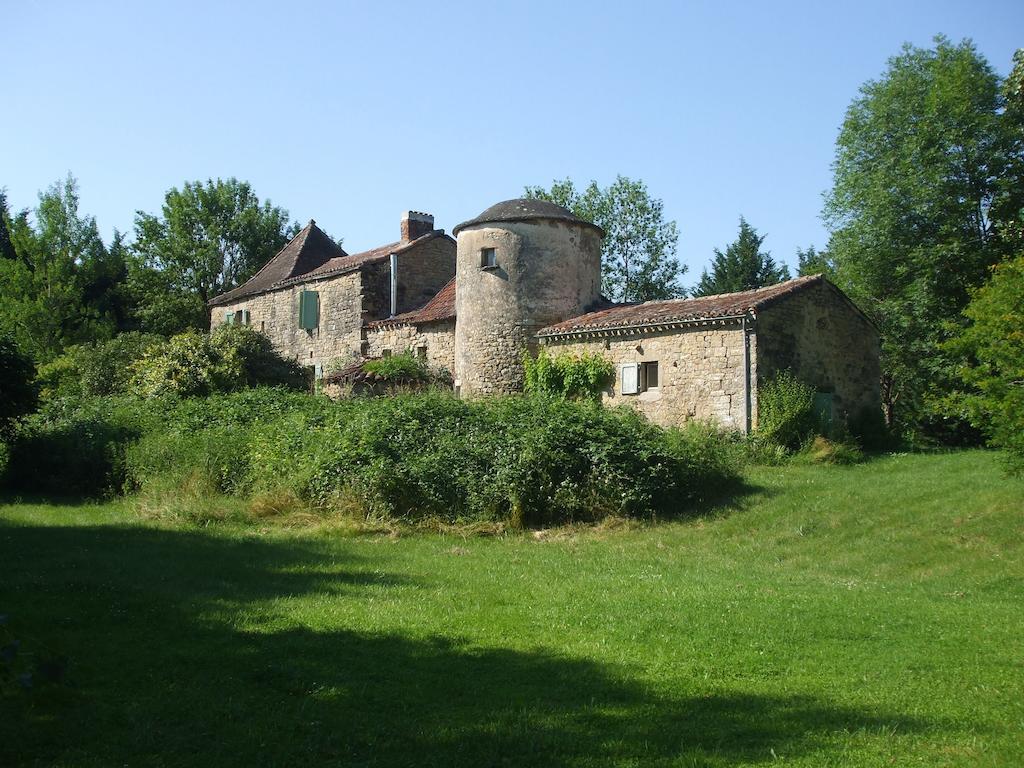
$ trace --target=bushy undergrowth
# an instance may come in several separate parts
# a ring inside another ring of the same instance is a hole
[[[384,381],[397,383],[418,382],[425,382],[429,380],[429,373],[424,363],[417,359],[411,354],[407,352],[365,362],[363,368],[365,372],[374,374]]]
[[[538,397],[517,397],[467,401],[433,392],[333,403],[325,398],[277,390],[255,389],[201,399],[119,400],[90,401],[33,418],[16,444],[17,468],[7,482],[38,490],[57,490],[68,476],[75,478],[71,492],[100,492],[128,488],[153,498],[172,499],[226,496],[269,508],[288,498],[325,513],[354,512],[371,519],[434,520],[449,522],[494,521],[518,525],[542,525],[599,518],[606,515],[673,515],[704,494],[717,492],[738,478],[738,446],[713,428],[697,424],[685,430],[662,430],[629,409],[607,409],[593,403]],[[33,466],[31,475],[17,475]]]
[[[180,396],[185,397],[238,390],[258,386],[280,386],[298,389],[307,388],[307,381],[303,369],[294,361],[285,359],[276,352],[266,336],[246,326],[222,325],[209,334],[202,334],[192,331],[180,334],[161,344],[149,347],[131,366],[132,375],[129,387],[134,394],[144,397]]]
[[[588,399],[599,400],[602,391],[614,381],[615,369],[613,363],[604,356],[598,353],[566,354],[551,355],[542,347],[535,358],[525,353],[523,359],[525,392],[571,399]]]

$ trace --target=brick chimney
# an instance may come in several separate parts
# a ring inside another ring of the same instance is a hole
[[[434,217],[430,214],[414,211],[408,211],[403,214],[401,222],[401,241],[404,243],[409,242],[433,231],[434,225]]]

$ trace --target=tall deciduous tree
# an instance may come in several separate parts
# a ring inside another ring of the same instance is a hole
[[[160,216],[138,211],[135,222],[135,250],[139,258],[133,282],[143,304],[143,317],[154,308],[177,312],[181,315],[168,324],[171,330],[182,330],[181,325],[206,325],[206,301],[240,284],[266,263],[299,229],[289,225],[287,211],[266,201],[261,203],[248,183],[231,178],[187,183],[166,193]],[[146,330],[156,330],[151,322],[144,324]]]
[[[117,330],[116,286],[120,272],[103,243],[93,217],[78,215],[79,199],[77,181],[69,174],[66,179],[53,185],[39,196],[34,227],[25,211],[8,221],[14,257],[0,260],[0,325],[17,339],[20,346],[37,360],[44,361],[53,358],[67,345],[95,339],[109,339]]]
[[[716,248],[710,274],[706,268],[693,292],[695,296],[703,296],[755,289],[787,280],[790,276],[787,265],[778,265],[768,252],[760,250],[765,238],[741,216],[737,240],[728,246],[724,252]]]
[[[945,322],[959,317],[972,291],[984,281],[990,267],[1008,251],[995,226],[998,209],[1015,210],[1013,199],[1022,192],[1004,183],[1013,167],[1019,167],[1020,142],[1013,137],[1018,128],[1004,114],[999,77],[968,40],[956,45],[940,36],[931,50],[905,46],[880,79],[867,82],[848,110],[837,141],[833,187],[826,199],[825,218],[831,229],[829,250],[836,264],[838,281],[881,327],[883,339],[883,391],[888,416],[911,428],[925,424],[947,431],[953,426],[934,420],[928,404],[950,388],[955,377],[949,360],[941,352]]]
[[[678,297],[684,293],[678,281],[687,268],[675,257],[678,241],[678,230],[675,221],[665,221],[662,200],[651,197],[644,182],[618,176],[613,184],[601,189],[594,180],[584,190],[578,190],[570,179],[555,181],[549,189],[537,186],[525,188],[526,197],[548,200],[567,208],[580,217],[593,222],[606,231],[602,246],[602,290],[607,297],[616,301],[643,301]]]

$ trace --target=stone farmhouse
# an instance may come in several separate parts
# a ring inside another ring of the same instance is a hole
[[[607,404],[627,403],[661,425],[680,425],[691,419],[713,419],[725,427],[747,432],[757,425],[757,387],[785,368],[818,389],[818,407],[830,418],[844,419],[879,407],[879,337],[877,329],[841,291],[821,275],[802,277],[762,289],[707,297],[615,305],[600,295],[602,229],[549,202],[525,199],[502,202],[454,228],[454,238],[433,227],[433,216],[409,211],[401,220],[401,240],[350,256],[311,222],[248,282],[212,300],[212,323],[244,323],[262,330],[282,353],[312,367],[328,384],[353,380],[366,360],[409,351],[433,369],[446,374],[461,397],[511,393],[523,388],[523,350],[605,354],[615,365],[615,381],[602,395]]]

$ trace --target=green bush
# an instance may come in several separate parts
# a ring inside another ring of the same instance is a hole
[[[594,403],[520,397],[465,401],[437,392],[334,403],[325,398],[279,390],[255,389],[197,399],[98,399],[53,407],[28,422],[17,449],[22,459],[7,480],[24,489],[95,494],[129,488],[167,497],[224,494],[241,499],[274,496],[293,498],[323,510],[353,509],[353,501],[368,517],[411,520],[428,518],[449,521],[499,521],[530,525],[594,519],[608,514],[642,516],[675,514],[708,491],[719,489],[737,478],[736,449],[728,439],[706,425],[667,431],[654,426],[630,409],[604,409]]]
[[[60,397],[90,397],[125,393],[131,380],[132,366],[152,348],[164,345],[166,340],[157,335],[135,332],[121,333],[110,341],[72,346],[54,360],[40,367],[38,377],[44,399],[52,399]]]
[[[182,397],[199,396],[217,392],[228,392],[259,385],[287,387],[301,389],[307,387],[307,378],[301,366],[279,356],[266,336],[246,326],[222,325],[208,335],[190,331],[174,336],[166,343],[150,348],[132,367],[132,391],[139,396],[152,398],[172,395]]]
[[[410,353],[406,352],[388,357],[367,361],[362,368],[367,373],[372,373],[386,382],[393,383],[408,383],[425,382],[429,380],[429,373],[425,365]]]
[[[758,423],[755,437],[757,441],[780,447],[789,451],[796,451],[818,432],[819,426],[814,406],[815,389],[798,379],[790,370],[780,371],[776,376],[759,387],[758,404]]]
[[[605,357],[597,353],[568,354],[551,355],[542,347],[535,358],[526,353],[523,357],[525,379],[524,388],[526,393],[549,395],[567,399],[588,399],[599,400],[602,392],[614,381],[614,364]]]
[[[160,414],[148,404],[125,398],[94,398],[76,401],[63,399],[49,405],[42,411],[27,418],[14,435],[4,476],[4,486],[13,490],[61,495],[100,496],[121,492],[126,478],[125,454],[129,445],[158,423]]]
[[[327,512],[354,511],[371,518],[460,522],[493,521],[532,526],[594,519],[607,515],[649,516],[677,514],[694,501],[733,482],[738,476],[737,446],[709,425],[692,425],[684,430],[662,430],[629,408],[606,409],[593,402],[515,396],[466,402],[440,391],[334,403],[326,398],[279,389],[260,388],[191,399],[100,398],[56,401],[22,425],[7,481],[19,489],[96,495],[130,488],[166,500],[224,496],[236,499],[289,498]],[[203,520],[218,518],[210,504],[203,507]]]

